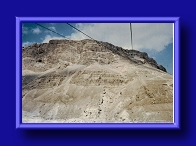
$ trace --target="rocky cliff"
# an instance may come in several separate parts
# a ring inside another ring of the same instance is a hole
[[[51,40],[49,43],[37,44],[22,48],[22,65],[23,69],[22,88],[22,100],[23,122],[173,122],[173,77],[167,73],[165,68],[157,63],[154,59],[148,57],[147,53],[143,53],[135,50],[127,50],[105,42],[100,42],[93,40],[83,40],[79,41],[67,40]]]
[[[23,47],[23,58],[27,58],[24,61],[28,62],[30,62],[26,65],[29,66],[29,63],[33,63],[34,64],[36,62],[43,63],[45,68],[41,68],[44,70],[48,70],[51,66],[49,65],[55,65],[61,61],[58,60],[63,58],[63,59],[72,63],[77,63],[87,65],[91,64],[95,62],[99,62],[99,64],[109,64],[115,62],[115,55],[119,56],[121,59],[128,60],[131,62],[138,64],[147,64],[153,67],[161,70],[165,72],[167,72],[165,68],[161,65],[158,65],[156,61],[152,58],[149,58],[147,53],[134,50],[129,50],[121,48],[122,47],[115,46],[109,43],[96,41],[94,40],[90,40],[86,39],[88,40],[77,41],[67,40],[53,40],[49,41],[49,43],[38,44],[34,44],[30,46],[26,47]],[[64,56],[60,53],[66,54],[66,56]],[[27,64],[24,62],[23,65]]]

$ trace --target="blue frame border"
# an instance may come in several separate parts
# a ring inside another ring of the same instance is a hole
[[[180,58],[179,33],[180,35],[179,28],[179,17],[16,17],[16,128],[29,129],[180,129],[180,88],[179,90],[180,84]],[[21,85],[22,77],[22,62],[21,64],[22,52],[21,30],[23,22],[50,22],[54,22],[58,23],[63,22],[93,22],[99,23],[103,22],[112,23],[116,22],[121,23],[129,22],[146,23],[174,23],[174,62],[174,119],[174,123],[22,123],[22,95],[22,83]]]

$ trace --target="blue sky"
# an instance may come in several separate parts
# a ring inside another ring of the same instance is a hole
[[[132,23],[133,39],[133,48],[140,51],[147,52],[149,56],[155,59],[157,63],[163,65],[167,69],[168,73],[173,74],[173,23]],[[108,42],[121,47],[125,49],[131,49],[131,41],[129,23],[69,23],[71,24],[80,30],[84,32],[93,38],[100,41]],[[62,37],[46,29],[39,26],[34,23],[22,23],[22,46],[26,46],[30,45],[34,43],[48,43],[49,40],[54,39],[66,39]],[[48,28],[65,36],[67,39],[76,40],[86,39],[87,37],[81,33],[71,27],[65,23],[38,23]]]

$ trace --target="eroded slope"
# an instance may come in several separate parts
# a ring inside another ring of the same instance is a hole
[[[145,54],[137,51],[131,51],[122,49],[106,43],[102,43],[90,40],[74,41],[66,41],[68,40],[58,41],[54,40],[47,44],[37,44],[23,48],[23,97],[22,101],[23,117],[23,122],[173,122],[173,79],[171,75],[167,74],[163,68]]]

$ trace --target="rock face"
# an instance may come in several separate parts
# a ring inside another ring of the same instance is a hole
[[[71,41],[73,40],[52,40],[48,43],[42,44],[35,44],[27,47],[23,47],[22,58],[23,75],[22,80],[22,100],[23,122],[173,122],[173,79],[172,75],[168,74],[163,66],[157,64],[155,60],[148,57],[147,53],[143,53],[135,50],[126,50],[108,43],[91,40]]]

